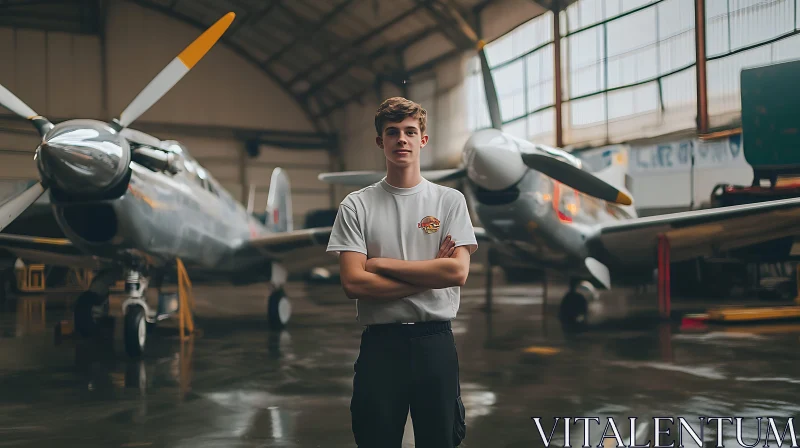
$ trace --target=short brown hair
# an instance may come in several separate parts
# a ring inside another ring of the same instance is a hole
[[[402,97],[393,97],[385,100],[379,107],[376,112],[375,119],[375,126],[378,136],[382,135],[383,129],[386,124],[392,122],[400,122],[409,117],[413,117],[419,120],[420,131],[423,136],[426,130],[427,113],[425,109],[419,104]]]

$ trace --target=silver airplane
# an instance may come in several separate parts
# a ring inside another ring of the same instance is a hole
[[[156,310],[147,304],[145,293],[149,285],[160,289],[164,276],[175,273],[178,258],[188,270],[195,269],[225,276],[237,284],[268,282],[272,285],[266,302],[269,327],[282,329],[291,317],[291,306],[283,287],[289,271],[306,269],[328,255],[318,246],[327,244],[330,227],[293,230],[290,185],[286,173],[277,167],[272,174],[264,223],[256,219],[217,182],[178,141],[161,140],[128,127],[167,92],[211,49],[232,22],[235,16],[230,12],[209,28],[158,74],[113,122],[77,119],[53,125],[0,85],[0,105],[31,121],[42,137],[33,157],[41,180],[0,206],[0,230],[4,229],[47,191],[53,215],[66,238],[0,233],[0,249],[24,260],[55,265],[92,268],[98,271],[89,288],[75,301],[74,322],[77,333],[91,336],[97,329],[100,319],[109,314],[109,287],[124,277],[129,298],[123,303],[125,352],[136,357],[144,352],[148,327],[178,312],[174,295],[160,294]]]
[[[651,283],[658,260],[657,252],[660,235],[666,237],[670,247],[670,262],[677,262],[716,255],[800,233],[800,198],[796,198],[647,217],[637,217],[632,196],[625,186],[625,167],[618,163],[592,173],[580,159],[565,151],[530,142],[503,132],[496,91],[481,40],[473,39],[479,53],[492,128],[475,131],[464,145],[460,167],[453,169],[422,171],[422,176],[435,183],[464,179],[465,195],[483,227],[475,229],[477,238],[491,242],[501,259],[513,260],[514,264],[557,273],[570,279],[570,288],[561,303],[559,313],[561,320],[570,326],[584,326],[588,318],[588,304],[585,296],[575,290],[578,285],[587,281],[595,288],[609,290],[613,284]],[[329,183],[353,186],[365,186],[380,180],[385,172],[371,171],[324,173],[318,179]],[[476,36],[469,28],[464,35]]]

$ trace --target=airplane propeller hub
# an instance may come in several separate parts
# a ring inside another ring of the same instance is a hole
[[[125,178],[131,159],[131,151],[128,142],[107,123],[91,120],[73,120],[58,124],[45,135],[36,153],[37,166],[41,177],[48,185],[73,195],[94,195],[102,193],[118,185]]]
[[[514,185],[524,176],[528,169],[522,160],[517,143],[502,132],[491,129],[477,132],[467,143],[464,160],[467,170],[468,177],[475,183],[485,189],[494,191],[503,190]]]

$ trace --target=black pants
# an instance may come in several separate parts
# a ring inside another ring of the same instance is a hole
[[[352,428],[357,446],[361,448],[400,448],[408,414],[410,409],[414,429],[415,447],[420,448],[451,448],[459,445],[465,436],[465,411],[460,395],[459,372],[457,352],[449,321],[418,323],[410,325],[397,324],[368,326],[362,334],[360,353],[355,364],[354,389],[351,404]]]

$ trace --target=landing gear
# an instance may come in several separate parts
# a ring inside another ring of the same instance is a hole
[[[268,325],[271,330],[281,330],[285,328],[291,316],[291,304],[282,287],[278,287],[272,292],[268,299]]]
[[[126,353],[133,357],[139,356],[144,352],[147,336],[147,325],[146,312],[144,308],[137,304],[129,306],[126,310],[124,324],[124,344]]]
[[[158,290],[158,306],[152,309],[148,304],[145,294],[151,283],[149,278],[141,272],[138,267],[125,271],[125,288],[128,298],[122,303],[123,321],[123,336],[125,351],[131,358],[143,355],[146,345],[147,337],[157,322],[167,319],[180,311],[181,301],[178,293],[161,292],[164,272],[159,270],[152,272],[152,286]],[[124,273],[118,267],[101,272],[95,277],[89,289],[78,297],[75,305],[74,314],[75,329],[82,336],[91,337],[97,334],[102,320],[109,318],[109,287]],[[183,272],[182,264],[179,262],[179,272]],[[285,310],[278,315],[288,315]],[[286,306],[277,306],[282,310]],[[191,307],[186,308],[191,312]]]
[[[585,297],[571,288],[570,292],[568,292],[562,300],[559,311],[559,318],[565,328],[572,329],[582,329],[586,327],[588,322],[588,303]]]
[[[129,293],[129,297],[122,305],[124,317],[123,339],[126,353],[132,357],[137,357],[143,354],[146,344],[148,329],[148,323],[154,324],[156,321],[155,316],[150,316],[150,311],[145,299],[144,295],[148,285],[148,281],[146,277],[141,276],[139,272],[135,270],[130,270],[126,278],[125,289]]]
[[[286,269],[277,263],[272,263],[271,270],[272,270],[270,279],[273,290],[268,299],[267,310],[267,316],[268,326],[270,330],[282,330],[286,327],[291,316],[292,308],[288,297],[285,293],[284,286],[288,278],[288,273]]]

